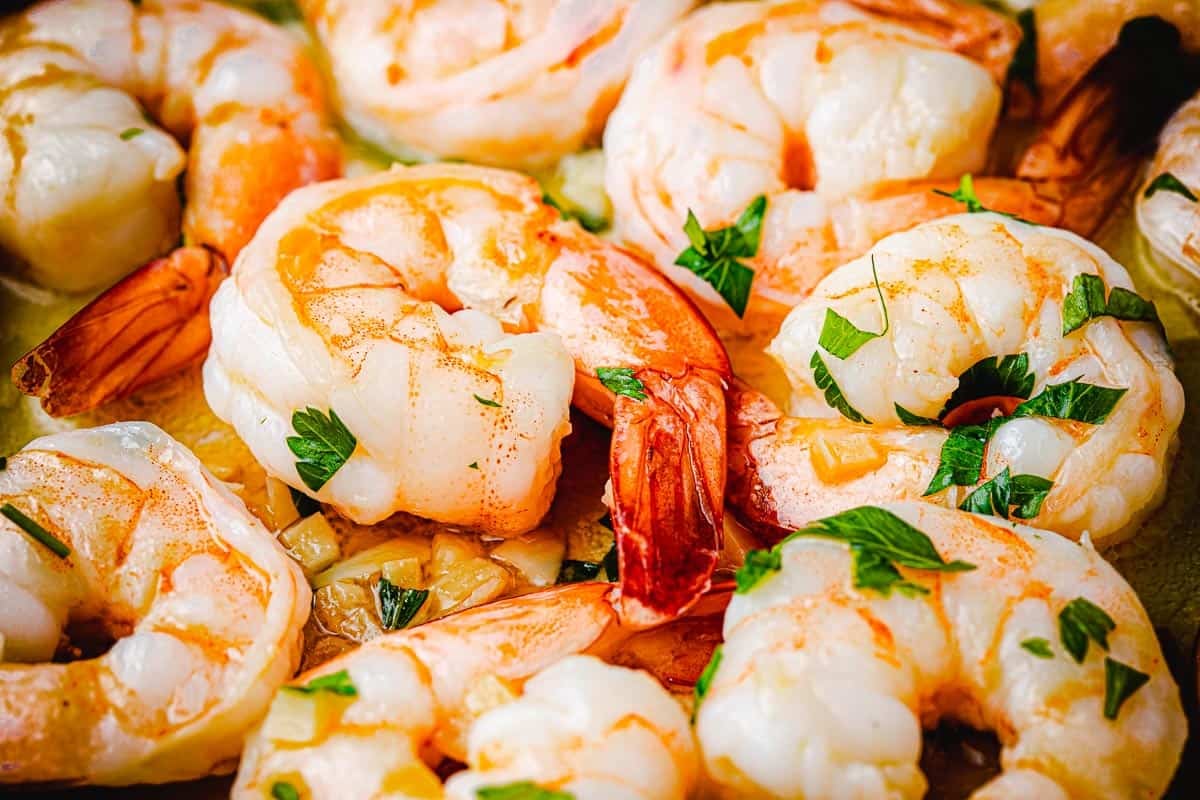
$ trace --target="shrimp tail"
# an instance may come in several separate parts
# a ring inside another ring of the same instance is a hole
[[[754,443],[775,434],[776,424],[782,415],[779,409],[769,398],[736,379],[729,395],[730,402],[728,452],[728,496],[731,507],[740,523],[766,541],[774,542],[783,538],[787,532],[780,524],[777,510],[769,488],[761,477],[759,463],[754,453]]]
[[[637,626],[649,626],[682,614],[708,590],[722,541],[722,507],[726,466],[723,446],[726,424],[723,380],[714,372],[692,367],[678,377],[643,369],[637,376],[646,389],[644,401],[620,395],[616,400],[614,432],[610,460],[613,493],[612,518],[618,544],[621,586],[621,613],[624,622]]]
[[[218,253],[204,247],[188,246],[146,264],[92,301],[14,365],[11,379],[22,393],[40,398],[44,410],[54,418],[78,414],[120,398],[191,365],[204,356],[211,339],[207,305],[220,282],[228,275],[228,265]]]

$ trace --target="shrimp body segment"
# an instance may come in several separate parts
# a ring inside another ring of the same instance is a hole
[[[637,57],[675,21],[695,5],[695,0],[481,0],[411,3],[398,1],[302,0],[301,6],[328,54],[343,114],[360,134],[395,151],[525,169],[548,166],[563,156],[595,143]]]
[[[1161,497],[1183,408],[1183,392],[1161,333],[1152,321],[1126,321],[1098,314],[1064,335],[1067,294],[1081,295],[1080,281],[1093,280],[1106,298],[1115,290],[1135,291],[1126,271],[1097,247],[1066,231],[1029,225],[992,214],[968,214],[933,221],[882,240],[869,254],[834,271],[790,313],[768,350],[787,371],[792,393],[785,418],[752,392],[742,392],[731,425],[734,504],[753,519],[786,530],[859,504],[920,497],[957,507],[978,484],[1001,475],[1030,475],[1053,482],[1031,523],[1077,539],[1087,531],[1096,542],[1114,542],[1129,534]],[[1023,389],[987,390],[957,413],[976,419],[943,418],[948,426],[1006,416],[984,441],[978,478],[929,491],[952,429],[936,422],[957,392],[977,391],[967,371],[987,358],[993,366],[1005,358],[1023,378]],[[1084,392],[1123,391],[1107,414],[1086,425],[1076,413],[1017,413],[1016,405],[1072,381],[1097,387]],[[883,332],[843,359],[822,348],[822,331],[830,313],[842,316],[863,331]],[[852,421],[833,407],[813,361],[818,357],[846,404],[871,424]],[[931,421],[931,426],[904,420],[902,412]]]
[[[1002,100],[1001,88],[988,64],[954,50],[971,48],[936,34],[979,23],[982,41],[1004,52],[1016,44],[1010,22],[981,8],[951,4],[953,14],[931,30],[921,28],[922,15],[943,4],[927,3],[907,16],[889,13],[905,3],[811,2],[739,2],[714,4],[692,13],[640,61],[605,131],[606,177],[618,240],[647,255],[697,298],[721,325],[735,324],[712,288],[673,261],[689,244],[682,226],[690,209],[706,229],[730,225],[757,195],[768,197],[761,244],[750,264],[755,270],[754,289],[761,300],[794,301],[824,272],[810,264],[830,250],[852,258],[875,241],[858,242],[878,225],[863,215],[887,213],[890,233],[899,209],[913,225],[913,217],[954,208],[924,188],[903,209],[862,207],[848,200],[878,186],[916,181],[946,181],[983,168]],[[882,6],[877,14],[858,7]]]
[[[1180,699],[1148,619],[1132,588],[1092,548],[1022,525],[913,502],[882,507],[927,536],[943,559],[974,564],[975,570],[953,573],[909,572],[929,593],[913,596],[894,590],[888,596],[852,585],[850,550],[844,543],[809,537],[795,537],[782,546],[781,569],[746,593],[735,595],[726,614],[724,654],[698,714],[697,733],[708,772],[735,797],[818,798],[920,798],[927,786],[918,766],[922,729],[947,718],[995,731],[1002,745],[1003,772],[975,792],[972,798],[1157,798],[1163,794],[1178,762],[1187,730]],[[1115,622],[1103,648],[1091,641],[1080,664],[1060,641],[1059,613],[1082,597]],[[1149,677],[1113,714],[1106,713],[1106,661],[1115,660]]]
[[[1200,275],[1200,202],[1176,191],[1159,189],[1146,196],[1154,180],[1164,175],[1174,176],[1195,198],[1200,190],[1200,93],[1176,112],[1161,133],[1157,152],[1148,170],[1146,180],[1137,196],[1136,212],[1139,229],[1158,253],[1194,275]]]
[[[12,505],[70,550],[61,558],[7,516],[0,518],[0,625],[5,648],[0,669],[0,782],[122,785],[186,780],[233,769],[245,733],[265,712],[276,688],[291,676],[299,661],[301,629],[309,612],[309,588],[299,568],[244,506],[182,446],[149,423],[123,423],[43,437],[10,458],[0,476],[0,505]],[[88,650],[115,639],[104,654],[90,658]],[[49,662],[65,655],[79,660]]]
[[[295,186],[335,174],[341,161],[337,142],[328,125],[319,75],[299,44],[286,33],[253,14],[207,0],[149,0],[139,3],[98,0],[49,0],[5,20],[0,36],[0,123],[6,132],[0,145],[0,178],[8,188],[0,208],[0,245],[24,263],[30,278],[46,286],[73,291],[104,286],[171,248],[179,233],[180,208],[175,183],[186,167],[184,234],[189,241],[214,247],[229,261],[277,201]],[[186,155],[175,139],[191,142]]]
[[[308,187],[291,194],[266,221],[212,301],[214,343],[204,369],[206,394],[216,414],[231,422],[269,472],[298,488],[302,486],[288,441],[293,413],[309,407],[336,412],[359,443],[350,458],[315,495],[358,521],[371,522],[401,510],[502,535],[517,535],[535,526],[549,505],[558,471],[558,444],[568,429],[568,402],[615,428],[612,455],[614,522],[620,545],[625,610],[675,614],[703,592],[716,559],[724,483],[724,389],[729,367],[722,345],[702,317],[659,272],[567,221],[543,203],[536,182],[519,174],[463,165],[429,165]],[[644,387],[637,398],[615,395],[599,380],[598,368],[624,370]]]
[[[235,800],[265,796],[278,781],[286,781],[312,799],[351,797],[476,798],[476,788],[526,781],[585,800],[631,798],[672,800],[686,796],[697,780],[698,760],[687,717],[678,703],[647,673],[606,664],[587,652],[605,653],[620,637],[607,585],[575,584],[471,610],[375,640],[295,680],[297,686],[341,672],[356,690],[355,698],[337,708],[321,725],[298,736],[279,722],[288,716],[286,687],[262,727],[250,737],[232,796]],[[449,778],[444,791],[432,768],[446,756],[465,762],[469,769]]]

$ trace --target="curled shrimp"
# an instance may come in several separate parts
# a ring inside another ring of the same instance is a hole
[[[970,214],[933,221],[883,239],[869,254],[834,271],[789,314],[768,350],[786,370],[791,389],[787,416],[751,389],[731,400],[731,501],[749,521],[766,528],[788,529],[860,504],[922,497],[951,507],[1002,495],[995,510],[1008,516],[1012,475],[1042,487],[1044,502],[1021,513],[1033,524],[1077,539],[1086,532],[1099,544],[1126,538],[1161,499],[1183,409],[1183,392],[1151,306],[1140,305],[1138,314],[1113,310],[1122,298],[1141,304],[1126,271],[1097,247],[1069,232],[1029,225],[992,214]],[[851,353],[834,354],[824,329],[832,313],[875,335]],[[1079,392],[1109,402],[1102,414],[1045,402]]]
[[[1002,105],[1002,82],[1021,34],[1010,19],[973,4],[864,0],[852,3],[814,0],[797,3],[722,3],[693,12],[639,63],[605,133],[606,185],[612,200],[616,238],[651,259],[693,295],[719,327],[773,332],[781,317],[833,268],[860,255],[884,236],[964,209],[950,197],[961,175],[995,169],[974,181],[975,199],[985,207],[1091,235],[1137,172],[1140,156],[1119,147],[1107,133],[1129,117],[1129,98],[1152,98],[1155,113],[1137,113],[1138,127],[1151,130],[1160,110],[1157,72],[1143,63],[1158,43],[1133,42],[1094,74],[1080,75],[1077,91],[1048,114],[1012,166],[990,163],[988,150]],[[761,195],[767,201],[757,252],[743,261],[755,273],[744,323],[737,320],[711,286],[675,261],[690,243],[683,226],[690,210],[705,230],[729,226]]]
[[[687,795],[698,778],[697,756],[688,720],[680,705],[648,673],[604,663],[595,656],[611,652],[624,636],[610,602],[611,589],[601,584],[575,584],[481,607],[377,639],[296,679],[294,686],[306,687],[336,680],[353,687],[353,697],[298,695],[295,689],[283,688],[263,725],[250,736],[232,795],[233,799],[265,797],[282,781],[310,798],[371,797],[394,793],[407,797],[475,798],[478,788],[528,782],[584,800],[618,798],[673,800]],[[447,757],[466,763],[468,769],[448,779],[444,792],[434,768]]]
[[[29,783],[125,785],[186,780],[233,769],[243,736],[264,715],[275,689],[291,676],[300,658],[300,633],[309,611],[309,588],[299,568],[244,506],[181,445],[149,423],[122,423],[39,438],[10,458],[0,473],[0,635],[0,784]],[[93,652],[113,640],[107,652]]]
[[[558,442],[567,430],[567,401],[614,429],[611,459],[613,521],[619,544],[624,610],[644,622],[685,609],[707,586],[720,545],[724,468],[724,390],[729,369],[723,348],[702,315],[656,270],[562,218],[542,201],[536,181],[516,173],[463,165],[427,165],[306,187],[291,194],[266,221],[212,301],[214,344],[204,369],[206,395],[216,414],[231,423],[269,473],[366,523],[401,510],[509,536],[534,526],[548,505],[558,467]],[[358,443],[323,486],[303,481],[288,441],[296,413],[309,408],[335,413]]]
[[[1003,748],[1001,774],[970,795],[974,798],[1156,798],[1162,795],[1178,763],[1187,730],[1179,696],[1145,612],[1132,588],[1091,548],[1033,528],[919,503],[859,508],[837,519],[842,531],[860,523],[881,536],[903,527],[926,539],[946,563],[959,562],[956,572],[905,571],[915,588],[883,594],[852,579],[852,556],[845,544],[802,535],[783,543],[777,569],[732,600],[725,618],[725,646],[697,716],[697,734],[708,772],[735,797],[824,798],[920,798],[927,786],[918,766],[922,729],[948,717],[997,734]],[[1075,624],[1082,615],[1097,624],[1091,639]],[[1136,673],[1145,680],[1132,691],[1122,680]]]
[[[1200,93],[1177,111],[1162,132],[1157,152],[1148,170],[1146,179],[1136,199],[1136,213],[1139,230],[1159,254],[1194,275],[1200,275],[1200,200],[1200,137]],[[1163,187],[1164,181],[1174,181]]]
[[[0,210],[0,245],[24,262],[35,282],[72,291],[104,286],[171,248],[178,234],[179,208],[175,181],[186,168],[183,232],[187,242],[211,246],[229,262],[278,200],[295,186],[336,174],[341,156],[328,123],[319,76],[300,44],[258,16],[207,0],[148,0],[136,3],[105,0],[48,0],[5,20],[0,48],[1,120],[6,133],[0,146],[0,178],[8,189]],[[175,139],[191,141],[186,155]]]
[[[300,4],[328,54],[343,114],[359,133],[396,151],[526,169],[548,166],[561,157],[595,143],[637,57],[677,19],[695,5],[695,0],[571,0],[439,2],[412,3],[399,0],[365,3],[354,0],[304,0]]]

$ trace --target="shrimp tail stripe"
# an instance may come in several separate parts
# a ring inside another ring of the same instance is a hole
[[[347,670],[341,670],[314,679],[304,685],[282,687],[288,691],[309,695],[323,692],[343,697],[357,697],[358,693],[356,688],[350,678]]]
[[[31,518],[9,503],[5,503],[0,509],[0,513],[20,528],[32,538],[50,550],[57,556],[64,559],[72,553],[70,547],[60,540]]]
[[[701,673],[694,687],[694,700],[691,720],[694,725],[700,706],[707,694],[723,659],[723,645],[717,645],[714,649],[710,660]]]
[[[331,408],[327,416],[315,408],[309,407],[304,411],[293,412],[292,427],[298,435],[286,438],[287,447],[299,460],[296,465],[297,472],[306,486],[313,491],[319,491],[350,458],[358,441]]]
[[[625,367],[596,367],[596,374],[603,386],[615,394],[629,397],[640,402],[647,399],[645,385],[635,375],[634,369]]]
[[[987,207],[980,201],[974,189],[972,173],[966,173],[961,176],[958,189],[952,192],[939,189],[931,190],[934,194],[952,199],[965,205],[967,213],[994,213],[1032,226],[1038,224],[1012,213],[994,210]]]
[[[1030,519],[1039,515],[1042,504],[1053,486],[1052,480],[1030,474],[1011,475],[1009,467],[1005,467],[1003,471],[971,492],[958,507],[962,510],[1009,519],[1010,507],[1017,507],[1010,513],[1018,519]]]
[[[390,630],[397,630],[407,627],[424,605],[430,592],[422,589],[402,588],[392,583],[386,578],[381,578],[378,587],[381,621],[384,628]]]
[[[753,257],[757,254],[760,242],[762,222],[767,206],[766,196],[760,194],[746,207],[733,226],[705,231],[690,208],[683,228],[691,245],[678,255],[675,264],[686,268],[711,285],[739,317],[743,317],[749,298],[755,271],[737,259]]]
[[[1083,597],[1078,597],[1067,604],[1059,613],[1059,631],[1061,640],[1064,647],[1077,663],[1084,663],[1090,639],[1104,650],[1108,651],[1108,634],[1115,629],[1115,622],[1103,609]]]
[[[1154,178],[1147,187],[1143,196],[1148,199],[1160,191],[1172,192],[1180,195],[1192,202],[1200,202],[1196,194],[1191,191],[1183,182],[1170,172],[1163,172]]]
[[[522,781],[509,784],[478,788],[475,793],[478,800],[575,800],[574,795],[566,792],[545,789],[532,782],[526,781]]]
[[[877,507],[863,506],[818,520],[808,527],[795,532],[767,551],[752,551],[747,553],[746,562],[736,575],[737,594],[745,594],[782,568],[782,547],[791,540],[807,536],[831,539],[849,544],[854,562],[854,584],[856,588],[873,589],[885,595],[895,588],[909,595],[928,592],[924,587],[904,580],[895,566],[942,572],[960,572],[976,569],[975,565],[961,561],[946,562],[937,551],[929,537],[891,512]]]
[[[871,421],[855,409],[847,400],[820,355],[820,351],[815,351],[810,361],[810,366],[813,370],[814,381],[818,389],[823,392],[826,403],[845,417],[853,422],[871,425]]]
[[[860,329],[855,324],[832,309],[828,307],[819,337],[818,344],[836,358],[843,360],[850,357],[869,341],[883,336],[888,332],[890,325],[886,303],[878,278],[874,256],[871,255],[871,266],[874,284],[880,300],[883,319],[882,330],[877,333]]]
[[[1108,720],[1115,720],[1122,705],[1136,692],[1149,681],[1149,675],[1109,657],[1105,657],[1105,694],[1103,714]]]
[[[1064,298],[1062,309],[1063,321],[1062,331],[1064,336],[1077,330],[1093,319],[1106,316],[1125,321],[1148,322],[1156,325],[1166,335],[1154,304],[1131,291],[1120,287],[1113,288],[1106,301],[1104,294],[1104,285],[1100,276],[1092,274],[1075,275],[1071,291]]]

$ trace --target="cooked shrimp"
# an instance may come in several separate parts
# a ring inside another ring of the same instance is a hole
[[[952,193],[960,175],[998,166],[998,173],[974,181],[979,200],[986,207],[1090,236],[1137,173],[1139,154],[1126,152],[1126,138],[1105,135],[1129,117],[1129,98],[1138,99],[1137,125],[1149,129],[1160,116],[1159,79],[1141,43],[1095,75],[1080,76],[1079,91],[1052,110],[1011,170],[988,162],[988,148],[1002,105],[1002,82],[1020,35],[1013,22],[982,7],[946,1],[858,0],[852,3],[812,0],[796,3],[721,3],[693,13],[639,63],[605,133],[606,176],[617,238],[648,256],[694,296],[719,327],[773,332],[782,316],[833,268],[860,255],[885,235],[961,210],[963,206],[936,193]],[[690,210],[705,230],[729,226],[759,195],[767,200],[757,251],[744,262],[754,273],[749,307],[740,323],[710,285],[675,261],[690,243],[683,226]]]
[[[232,798],[257,798],[269,795],[277,783],[286,783],[312,800],[347,797],[443,797],[441,783],[433,769],[446,756],[466,763],[469,770],[449,778],[445,797],[474,799],[476,788],[528,782],[584,800],[618,798],[673,800],[685,796],[697,781],[698,762],[688,720],[680,705],[647,673],[606,664],[590,654],[608,652],[621,637],[606,585],[576,584],[469,610],[413,629],[381,637],[295,680],[299,688],[337,681],[354,695],[340,697],[321,690],[304,696],[291,687],[281,690],[264,724],[249,737]]]
[[[574,359],[574,401],[583,411],[615,427],[611,459],[614,523],[619,542],[624,611],[645,621],[679,612],[705,590],[719,549],[724,475],[724,388],[729,366],[719,341],[697,311],[655,270],[567,221],[543,203],[535,180],[513,173],[463,165],[428,165],[307,187],[290,195],[266,221],[212,301],[214,343],[204,370],[206,395],[216,414],[231,423],[269,473],[333,506],[357,521],[372,522],[400,510],[508,536],[533,527],[548,505],[558,469],[558,442],[566,431]],[[323,486],[303,481],[288,441],[295,413],[310,408],[334,411],[358,443]],[[617,397],[597,376],[602,368],[615,368],[626,393]]]
[[[1194,275],[1200,275],[1200,202],[1195,198],[1200,197],[1200,93],[1178,110],[1162,132],[1158,150],[1149,168],[1145,182],[1137,197],[1136,208],[1138,227],[1156,252]]]
[[[291,676],[299,661],[300,633],[309,611],[309,591],[301,571],[260,523],[181,445],[149,423],[122,423],[42,437],[9,459],[0,474],[0,597],[0,632],[4,641],[0,677],[0,783],[133,784],[186,780],[233,769],[244,733],[264,715],[275,689]],[[105,640],[116,640],[108,651],[92,658],[89,649]]]
[[[327,52],[344,117],[365,137],[399,152],[520,168],[543,167],[598,140],[606,120],[637,57],[677,19],[695,5],[695,0],[448,0],[417,3],[400,0],[363,3],[356,0],[301,0],[300,4]]]
[[[907,524],[924,536],[945,562],[965,561],[955,573],[913,570],[904,574],[920,588],[883,594],[852,579],[852,556],[845,544],[802,535],[783,544],[778,568],[731,601],[725,620],[725,646],[697,717],[697,732],[707,771],[735,797],[824,798],[920,798],[927,784],[917,765],[923,728],[947,718],[994,730],[1002,743],[1004,772],[971,795],[975,798],[1158,798],[1165,790],[1179,759],[1187,729],[1180,699],[1148,619],[1132,588],[1091,548],[1036,529],[918,503],[859,509],[842,517],[840,527],[885,538]],[[1134,670],[1147,678],[1144,685],[1118,684]],[[1091,635],[1081,629],[1078,613],[1094,624]]]
[[[177,238],[180,213],[175,181],[186,168],[184,235],[187,242],[211,246],[230,262],[269,210],[293,187],[336,174],[341,153],[328,124],[319,75],[300,44],[258,16],[207,0],[147,0],[141,3],[106,0],[47,0],[5,20],[0,35],[0,123],[6,132],[0,145],[0,180],[8,188],[0,210],[0,245],[24,264],[32,280],[57,289],[78,290],[106,286],[135,267],[169,250]],[[191,141],[186,155],[175,139]]]
[[[788,529],[859,504],[922,497],[943,505],[985,501],[989,488],[1007,498],[996,510],[1008,515],[1008,478],[1051,486],[1027,516],[1033,524],[1078,539],[1087,531],[1095,542],[1110,543],[1129,535],[1161,498],[1183,409],[1183,393],[1152,309],[1135,294],[1127,272],[1096,246],[1069,232],[1029,225],[988,213],[944,218],[884,239],[867,255],[834,271],[789,315],[768,350],[787,371],[791,392],[787,418],[751,391],[735,399],[731,433],[731,492],[735,506],[756,524]],[[834,354],[824,328],[831,313],[864,331],[882,332],[842,358]]]

